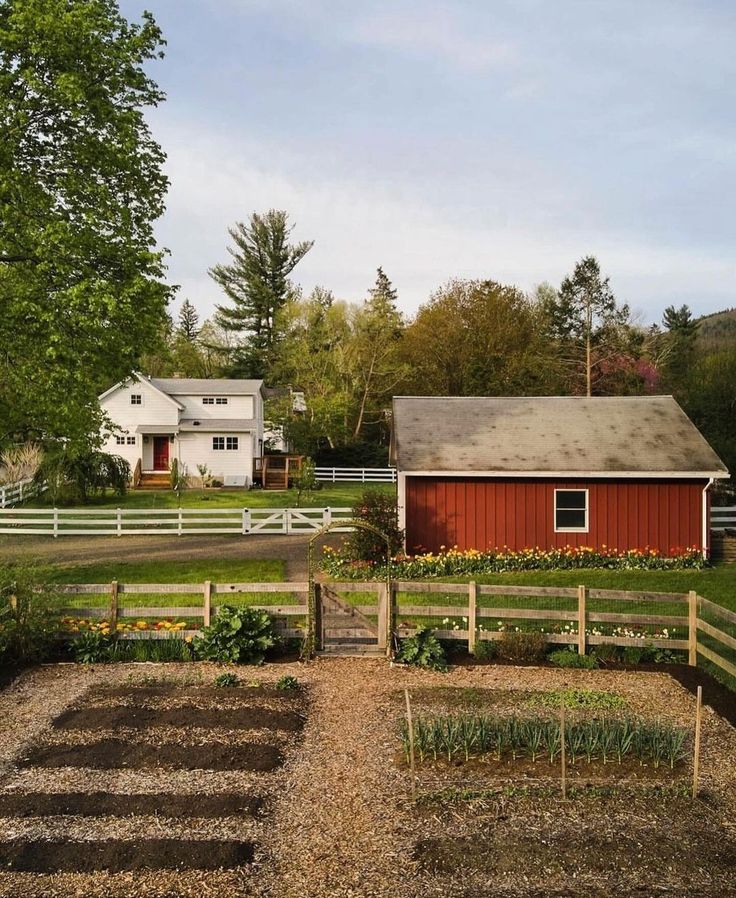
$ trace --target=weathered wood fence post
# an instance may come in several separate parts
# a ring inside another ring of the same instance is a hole
[[[688,592],[688,662],[689,666],[697,666],[697,603],[698,595],[693,589]]]
[[[476,627],[477,605],[477,585],[475,581],[470,581],[468,585],[468,650],[470,655],[475,655],[476,651],[477,625]]]
[[[313,585],[314,597],[312,612],[312,618],[309,622],[311,633],[312,645],[313,651],[320,651],[323,647],[322,603],[322,587],[321,583],[315,581]]]
[[[693,800],[697,797],[699,789],[700,746],[701,740],[702,710],[702,686],[698,685],[697,689],[694,746],[693,775],[692,796]]]
[[[378,632],[377,637],[378,649],[387,650],[389,645],[389,618],[390,614],[389,607],[389,595],[390,591],[386,583],[380,583],[378,586],[378,617],[377,626]]]
[[[587,589],[583,584],[578,587],[578,653],[582,655],[586,654],[586,615]]]
[[[212,584],[210,580],[205,580],[203,588],[203,626],[206,627],[210,625],[211,619],[211,604]]]
[[[118,580],[112,580],[110,586],[109,622],[111,632],[114,633],[117,631],[118,615],[118,607],[119,585]]]

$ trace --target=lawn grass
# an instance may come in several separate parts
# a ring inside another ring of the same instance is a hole
[[[124,584],[147,583],[152,584],[203,583],[206,579],[215,583],[276,582],[285,580],[285,561],[252,559],[237,560],[212,558],[178,561],[153,559],[91,563],[49,567],[45,579],[56,585],[83,583],[106,584],[113,580]],[[119,596],[119,605],[129,607],[169,607],[202,605],[201,595],[186,593],[126,594],[123,590]],[[281,604],[294,602],[290,593],[235,593],[224,598],[218,595],[213,596],[213,604]],[[67,604],[71,607],[103,607],[109,603],[108,595],[90,595],[70,596]]]
[[[181,498],[172,490],[131,490],[123,497],[112,495],[91,497],[87,506],[92,508],[155,509],[187,508],[271,508],[294,507],[314,508],[327,507],[352,507],[357,503],[365,490],[373,490],[392,495],[396,490],[395,484],[385,483],[364,484],[350,483],[326,483],[298,503],[295,489],[284,491],[255,489],[251,490],[239,489],[191,489],[182,491]],[[46,508],[54,506],[47,494],[42,494],[25,503],[23,507],[32,508]]]

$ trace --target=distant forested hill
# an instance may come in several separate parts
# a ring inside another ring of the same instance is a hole
[[[736,347],[736,308],[732,308],[723,311],[704,316],[698,319],[699,327],[697,340],[700,348],[707,352],[712,352]]]

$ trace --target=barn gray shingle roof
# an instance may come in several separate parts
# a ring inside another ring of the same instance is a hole
[[[399,471],[465,472],[598,474],[622,474],[695,473],[718,477],[729,476],[726,467],[674,399],[669,396],[640,397],[551,397],[529,398],[484,397],[394,397],[393,406],[392,458]]]

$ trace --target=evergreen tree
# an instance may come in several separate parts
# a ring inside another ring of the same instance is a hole
[[[264,214],[253,213],[247,224],[240,222],[228,231],[235,246],[228,248],[233,263],[216,265],[209,272],[225,293],[232,304],[217,306],[216,322],[224,329],[239,335],[241,342],[234,362],[237,373],[260,378],[267,373],[277,336],[275,325],[277,313],[296,292],[290,278],[292,271],[313,245],[313,240],[292,244],[288,241],[293,227],[289,226],[287,212],[273,209]]]
[[[629,306],[618,306],[607,277],[602,277],[600,266],[595,257],[589,255],[576,264],[573,274],[565,278],[556,297],[550,295],[545,310],[551,336],[556,339],[565,361],[572,365],[574,370],[583,371],[586,396],[592,396],[595,377],[612,357],[621,353],[630,316]]]
[[[199,333],[199,316],[193,304],[186,298],[180,310],[178,320],[178,333],[189,342],[195,342]]]
[[[695,361],[695,349],[698,333],[699,323],[694,319],[688,305],[683,305],[678,309],[671,305],[665,309],[663,315],[663,324],[665,331],[660,337],[661,349],[659,362],[662,378],[667,389],[680,398],[685,390],[689,374]]]

